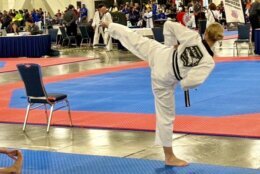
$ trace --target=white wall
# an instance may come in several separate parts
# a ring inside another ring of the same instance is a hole
[[[222,0],[213,0],[212,2],[217,5],[219,5],[221,1]]]
[[[1,10],[8,9],[10,9],[8,8],[12,6],[13,7],[15,3],[15,0],[1,0],[1,1],[0,5],[1,4],[0,8]]]
[[[38,8],[42,8],[45,12],[45,10],[51,12],[51,14],[55,14],[59,8],[62,11],[64,11],[65,7],[66,7],[70,4],[73,4],[76,8],[76,2],[81,0],[79,0],[0,0],[0,10],[19,9],[23,9],[25,8],[31,10],[34,8],[36,9]],[[92,18],[94,14],[94,0],[82,0],[81,1],[83,5],[84,4],[85,4],[89,11],[89,18]]]

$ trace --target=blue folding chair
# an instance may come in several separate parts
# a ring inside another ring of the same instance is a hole
[[[72,41],[77,45],[76,37],[74,36],[69,36],[66,31],[65,27],[59,27],[60,30],[62,35],[62,41],[61,46],[64,46],[65,41],[68,40],[68,46],[70,46],[72,42]]]
[[[90,47],[91,45],[91,39],[89,35],[88,30],[86,26],[79,26],[79,28],[81,36],[81,41],[80,46],[82,46],[84,42],[85,40]]]
[[[252,53],[252,45],[250,41],[250,24],[245,24],[241,25],[238,25],[238,39],[235,40],[234,43],[233,55],[235,55],[235,50],[236,48],[237,55],[238,57],[239,53],[238,44],[243,43],[248,43],[248,54]]]
[[[23,127],[23,131],[25,131],[26,125],[30,111],[43,106],[45,107],[45,111],[47,123],[47,132],[49,132],[49,130],[52,118],[53,112],[62,108],[67,107],[68,109],[68,113],[70,122],[70,126],[72,126],[72,122],[69,102],[66,94],[56,93],[47,93],[44,86],[42,79],[41,67],[37,64],[28,63],[26,64],[19,64],[18,63],[17,68],[22,79],[23,80],[27,96],[27,99],[28,103],[24,122]],[[55,105],[60,102],[64,102],[64,104],[57,108],[55,108]],[[47,110],[47,106],[49,105],[50,107],[50,112],[48,116]]]

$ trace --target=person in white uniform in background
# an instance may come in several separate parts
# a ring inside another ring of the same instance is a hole
[[[94,15],[92,26],[94,29],[93,47],[95,47],[95,45],[99,44],[100,34],[104,40],[104,33],[103,29],[100,25],[101,21],[101,17],[102,17],[99,10],[96,10],[95,14]]]
[[[210,48],[215,44],[215,42],[222,39],[224,30],[220,24],[214,23],[207,28],[205,34],[205,40],[202,41],[201,38],[197,32],[189,29],[176,22],[166,21],[164,27],[165,45],[162,44],[156,41],[142,36],[128,28],[122,25],[113,23],[102,23],[102,26],[108,28],[108,31],[111,37],[120,41],[124,47],[140,58],[144,60],[148,61],[151,70],[152,88],[155,99],[156,121],[156,133],[155,144],[163,146],[165,157],[165,164],[171,166],[185,166],[189,164],[186,161],[179,159],[174,155],[172,147],[172,141],[173,123],[175,116],[175,111],[174,90],[179,81],[182,88],[185,90],[196,87],[204,82],[213,69],[215,64],[213,58],[213,53]],[[179,44],[178,47],[174,46],[178,40]]]
[[[215,22],[219,22],[220,14],[221,13],[217,10],[217,6],[213,3],[212,2],[209,6],[209,7],[206,14],[207,20],[206,27],[207,27],[211,24]],[[219,41],[218,43],[220,48],[222,45],[222,41]]]
[[[104,22],[111,23],[112,21],[112,17],[107,8],[104,4],[100,4],[99,6],[99,10],[102,15],[101,21]],[[106,45],[106,47],[107,51],[111,51],[112,49],[112,39],[107,31],[106,27],[104,30],[104,42]]]
[[[187,6],[189,6],[188,11],[189,20],[188,21],[186,24],[187,27],[192,28],[196,28],[195,17],[193,7],[192,1],[190,5]]]
[[[218,22],[220,15],[219,11],[217,10],[217,6],[213,3],[212,2],[209,6],[209,10],[208,8],[206,15],[207,19],[207,23],[206,25],[207,27],[211,24],[215,22]]]
[[[147,7],[147,9],[145,13],[144,14],[144,19],[146,22],[146,28],[154,28],[153,19],[153,14],[151,8],[152,7]]]

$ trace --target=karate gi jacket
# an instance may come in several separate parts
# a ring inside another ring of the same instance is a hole
[[[130,29],[124,26],[118,24],[112,23],[109,25],[108,30],[111,36],[112,37],[119,40],[127,49],[140,58],[148,61],[152,71],[152,79],[156,79],[166,84],[170,84],[173,79],[180,81],[181,87],[185,90],[196,87],[204,82],[214,68],[215,64],[213,57],[213,53],[210,48],[206,42],[201,40],[201,38],[197,32],[189,29],[176,22],[167,21],[164,25],[165,46],[153,40],[141,36],[134,32]],[[173,46],[177,43],[176,40],[180,43],[176,50]]]

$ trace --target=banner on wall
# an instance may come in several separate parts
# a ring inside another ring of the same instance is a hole
[[[233,23],[231,22],[240,23],[245,23],[244,14],[242,6],[241,0],[225,0],[223,1],[224,3],[224,7],[226,15],[226,19],[227,23]]]

